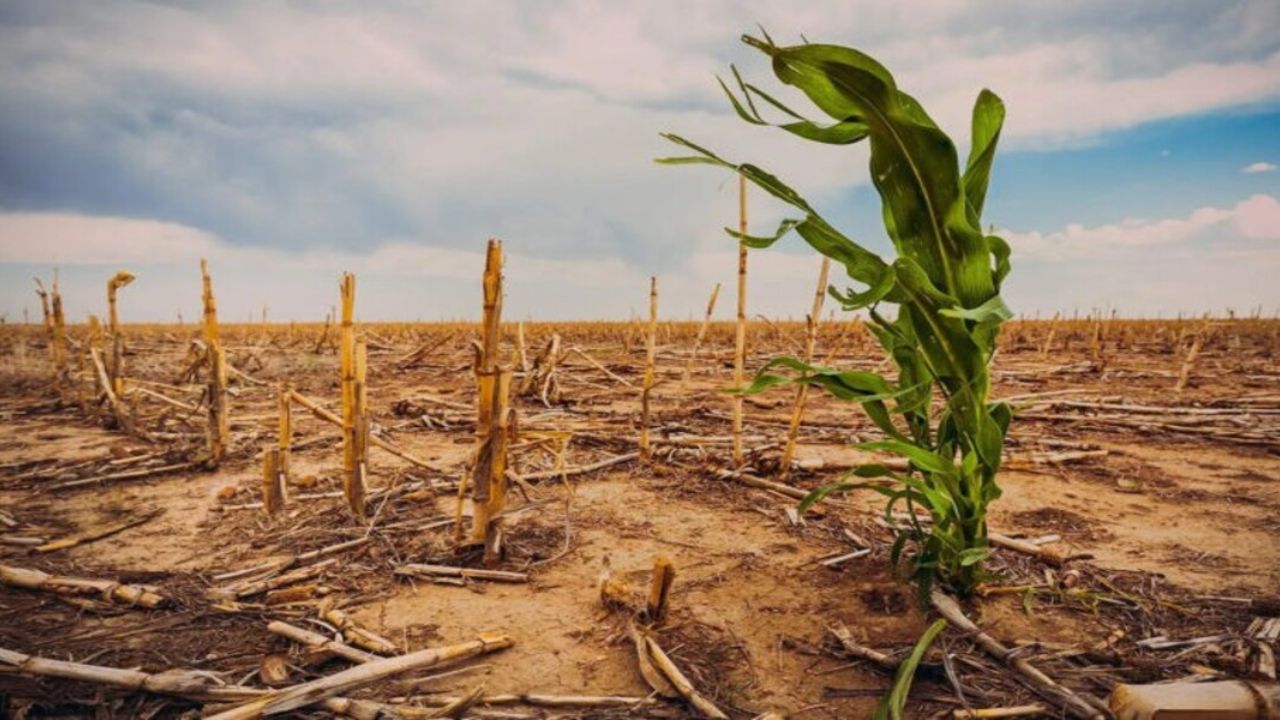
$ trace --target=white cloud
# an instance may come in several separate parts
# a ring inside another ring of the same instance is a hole
[[[421,239],[402,239],[362,253],[316,249],[293,251],[236,246],[192,227],[146,220],[53,213],[0,213],[0,264],[61,268],[64,276],[105,278],[117,269],[130,269],[140,277],[130,294],[164,298],[160,303],[142,302],[130,310],[136,320],[171,319],[169,307],[185,307],[192,318],[198,296],[196,265],[201,258],[209,260],[221,306],[229,317],[239,318],[268,304],[278,318],[315,319],[332,301],[334,282],[341,272],[354,271],[360,283],[360,308],[367,318],[470,317],[478,313],[478,280],[485,261],[482,241],[467,251],[442,247]],[[572,318],[621,318],[646,303],[649,270],[617,258],[589,259],[556,259],[530,256],[515,242],[504,247],[509,309],[513,317]],[[727,297],[736,274],[737,254],[733,240],[723,236],[697,243],[686,261],[659,274],[663,316],[678,317],[703,303],[713,284],[720,282]],[[819,264],[817,256],[770,252],[753,254],[750,261],[751,313],[801,315]],[[96,304],[100,282],[91,282],[68,302],[74,316]],[[27,287],[0,292],[0,301],[16,308],[27,300]],[[720,304],[720,316],[731,314],[732,302]]]
[[[478,278],[484,263],[482,239],[466,250],[439,246],[424,238],[403,238],[364,252],[306,249],[293,251],[236,246],[195,228],[146,220],[62,214],[0,213],[0,278],[6,269],[60,266],[70,318],[101,308],[102,282],[119,267],[134,271],[139,278],[122,303],[131,320],[170,320],[178,310],[191,319],[198,313],[198,258],[210,259],[221,308],[228,319],[244,319],[269,306],[272,319],[319,319],[336,300],[336,279],[342,271],[356,272],[359,282],[358,312],[362,318],[385,320],[475,318],[479,308]],[[1226,208],[1204,207],[1179,217],[1153,220],[1133,219],[1100,226],[1072,225],[1055,232],[1004,232],[1014,249],[1015,266],[1006,295],[1013,308],[1024,311],[1113,306],[1126,313],[1195,312],[1232,306],[1243,309],[1275,298],[1273,280],[1280,269],[1280,200],[1260,193]],[[717,317],[730,318],[737,257],[733,241],[711,232],[692,244],[686,258],[662,271],[617,257],[556,259],[541,256],[521,242],[506,243],[507,317],[550,319],[622,318],[645,309],[649,274],[659,275],[661,316],[678,318],[698,316],[714,283],[723,285]],[[815,255],[772,250],[752,253],[749,260],[749,313],[801,318],[807,310],[820,261]],[[30,288],[9,273],[14,282],[0,282],[0,304],[12,314],[33,302]],[[831,280],[840,286],[843,275],[837,266]]]
[[[1277,311],[1276,277],[1280,277],[1280,202],[1273,196],[1259,193],[1229,207],[1203,207],[1178,217],[1159,219],[1129,219],[1118,223],[1095,226],[1072,225],[1055,232],[1005,232],[1013,248],[1014,268],[1003,292],[1012,307],[1025,313],[1114,308],[1126,316],[1169,316],[1179,313],[1224,312],[1228,307],[1244,313],[1260,305],[1268,313]]]
[[[1115,77],[1102,61],[1096,38],[1084,38],[1059,44],[1049,43],[1017,51],[972,57],[961,57],[908,75],[904,84],[930,100],[944,126],[957,131],[965,128],[974,97],[983,86],[991,88],[1004,99],[1009,110],[1005,134],[1018,147],[1055,146],[1089,139],[1101,132],[1120,129],[1155,120],[1205,112],[1280,96],[1280,51],[1256,62],[1190,62],[1144,76]]]
[[[484,263],[484,253],[431,246],[422,242],[400,241],[381,246],[366,254],[320,250],[290,251],[234,246],[206,232],[179,224],[137,219],[54,213],[0,213],[0,262],[56,266],[93,265],[153,266],[195,262],[203,258],[226,267],[253,265],[303,269],[334,274],[349,271],[374,275],[473,280]],[[530,274],[562,276],[583,287],[602,287],[629,271],[619,260],[546,260],[507,252],[508,261]]]
[[[115,265],[174,262],[195,259],[213,252],[222,246],[214,235],[184,225],[153,220],[50,213],[0,213],[0,262],[59,265],[95,264]]]
[[[1034,262],[1056,262],[1114,257],[1133,252],[1152,253],[1162,247],[1192,242],[1219,242],[1237,240],[1280,240],[1280,202],[1270,195],[1258,194],[1240,202],[1231,208],[1206,207],[1197,209],[1183,217],[1153,220],[1143,219],[1127,219],[1117,223],[1089,227],[1073,224],[1051,233],[1006,231],[1005,236],[1013,247],[1015,260]]]
[[[1233,213],[1236,227],[1244,238],[1263,240],[1280,240],[1280,203],[1272,196],[1260,194],[1247,199],[1236,206]]]
[[[1248,165],[1241,168],[1241,171],[1248,174],[1254,174],[1272,172],[1277,171],[1277,165],[1268,162],[1260,161]]]

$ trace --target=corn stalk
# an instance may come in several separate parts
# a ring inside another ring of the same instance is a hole
[[[135,276],[126,271],[118,271],[108,282],[107,286],[109,330],[112,343],[110,362],[108,369],[112,385],[112,389],[119,398],[124,395],[123,340],[119,326],[117,306],[117,291],[133,282]],[[55,313],[59,309],[55,305]]]
[[[342,420],[344,458],[343,489],[350,513],[361,520],[365,515],[368,431],[366,408],[366,391],[367,351],[364,341],[357,341],[354,325],[355,277],[352,273],[344,273],[340,283],[340,291],[342,306],[340,341],[340,360]]]
[[[501,558],[501,516],[505,508],[508,485],[507,472],[508,448],[514,428],[514,417],[510,405],[510,388],[514,369],[501,363],[500,354],[503,283],[501,242],[492,238],[487,246],[483,285],[483,307],[482,340],[474,345],[474,368],[477,384],[476,452],[470,480],[474,513],[469,545],[483,543],[485,564],[491,567],[497,565]]]
[[[65,399],[67,387],[70,383],[70,372],[68,364],[64,309],[58,283],[58,278],[55,271],[52,287],[51,300],[52,341],[50,348],[54,361],[56,376],[55,384],[61,397]]]
[[[824,257],[820,267],[819,276],[811,310],[806,319],[805,363],[812,363],[817,341],[820,314],[828,285],[830,258]],[[785,480],[790,472],[807,398],[808,384],[798,384],[783,452],[780,462],[780,477]]]
[[[682,378],[682,388],[690,381],[693,365],[698,355],[699,350],[705,337],[713,315],[721,284],[716,283],[709,298],[703,321],[698,330],[694,340],[693,346],[686,364]]]
[[[642,460],[649,461],[651,453],[650,425],[651,413],[651,397],[655,379],[656,334],[658,306],[658,293],[656,276],[652,276],[650,286],[649,321],[646,336],[646,358],[641,397],[641,424],[639,440],[639,450]]]
[[[887,260],[841,233],[795,190],[757,165],[731,162],[675,134],[663,136],[694,154],[657,160],[666,164],[707,164],[728,169],[801,213],[783,221],[772,236],[752,236],[727,228],[726,232],[751,248],[766,248],[791,232],[842,266],[860,288],[828,291],[848,311],[868,309],[870,328],[898,370],[896,379],[865,371],[839,371],[782,356],[765,365],[745,392],[759,392],[784,383],[804,383],[860,405],[886,438],[860,447],[904,456],[910,462],[905,473],[877,463],[856,468],[845,481],[822,488],[805,499],[804,508],[831,493],[867,486],[887,496],[887,514],[905,503],[911,518],[919,506],[933,517],[928,526],[915,522],[899,532],[891,556],[896,563],[910,545],[913,573],[924,598],[936,579],[965,592],[979,581],[981,561],[989,554],[986,523],[987,505],[1001,494],[996,479],[1011,411],[1007,405],[989,402],[991,360],[999,325],[1011,315],[998,294],[1009,267],[1009,247],[1002,238],[982,232],[981,213],[1005,109],[998,97],[984,89],[973,111],[972,145],[967,163],[961,169],[955,147],[914,98],[899,90],[890,73],[875,60],[851,48],[818,44],[781,47],[766,38],[743,37],[744,42],[767,55],[779,80],[802,91],[833,123],[811,122],[733,71],[737,92],[720,82],[737,114],[750,124],[775,126],[810,141],[843,146],[865,140],[870,144],[870,175],[882,199],[884,225],[898,257]],[[783,123],[771,123],[758,110],[767,105],[787,116]],[[896,318],[887,319],[884,308],[897,305]]]
[[[201,259],[200,266],[202,281],[202,333],[205,351],[205,362],[208,370],[207,401],[207,464],[210,469],[216,468],[225,456],[230,438],[230,429],[227,385],[228,381],[228,371],[225,352],[220,342],[216,300],[206,259]]]

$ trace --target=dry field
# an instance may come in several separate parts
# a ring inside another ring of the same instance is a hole
[[[427,576],[412,565],[484,566],[454,548],[458,485],[476,451],[476,388],[471,349],[479,324],[361,324],[368,348],[367,403],[371,434],[413,459],[369,448],[367,517],[354,519],[342,497],[342,430],[295,407],[287,503],[274,515],[263,511],[263,449],[277,443],[280,381],[338,413],[340,385],[337,330],[316,325],[222,325],[221,340],[229,366],[230,445],[216,471],[192,464],[206,448],[205,371],[188,372],[199,327],[123,325],[124,403],[132,433],[82,381],[58,396],[44,327],[0,327],[0,557],[10,585],[0,586],[0,649],[11,652],[0,675],[0,717],[171,717],[202,712],[191,690],[154,693],[58,677],[12,653],[112,668],[203,671],[218,682],[203,713],[242,702],[272,682],[285,687],[335,674],[369,659],[351,645],[378,645],[356,626],[390,642],[381,655],[466,643],[490,631],[507,635],[511,646],[444,669],[417,669],[343,691],[342,697],[395,705],[335,701],[290,712],[297,717],[689,717],[696,706],[651,691],[629,626],[641,618],[656,558],[667,557],[675,570],[665,617],[649,633],[702,697],[735,719],[772,711],[794,718],[865,718],[893,677],[864,650],[883,650],[891,667],[928,624],[911,588],[891,572],[880,496],[860,490],[796,515],[797,499],[869,457],[847,446],[876,432],[857,407],[810,394],[792,472],[783,482],[778,463],[796,390],[785,386],[744,401],[744,466],[730,461],[733,325],[715,323],[690,364],[698,323],[658,323],[648,462],[637,458],[646,349],[643,323],[532,323],[522,328],[529,366],[558,335],[560,362],[525,394],[515,324],[503,324],[503,354],[514,358],[517,430],[509,448],[510,488],[499,580]],[[1028,553],[1002,544],[988,564],[994,574],[963,609],[982,629],[1069,689],[1103,699],[1116,682],[1196,677],[1274,677],[1276,637],[1268,634],[1280,590],[1280,320],[1148,321],[1011,321],[1002,332],[994,394],[1018,405],[990,526]],[[1062,713],[964,632],[944,632],[913,687],[909,717],[949,717],[961,709],[1046,703],[1051,717]],[[882,357],[865,327],[844,319],[820,325],[816,359],[836,367],[872,369]],[[748,373],[776,355],[803,353],[805,325],[757,320],[748,325]],[[77,595],[50,579],[24,588],[22,569],[109,581]],[[267,628],[279,620],[345,646],[311,649]],[[73,352],[72,377],[96,372]],[[71,326],[72,348],[82,347],[88,330]]]

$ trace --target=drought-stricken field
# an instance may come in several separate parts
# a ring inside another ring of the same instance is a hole
[[[198,327],[127,326],[122,330],[124,397],[132,434],[92,392],[53,388],[45,328],[8,326],[0,330],[0,552],[10,585],[0,587],[0,648],[37,657],[117,668],[208,671],[226,685],[207,708],[244,701],[254,689],[305,682],[358,664],[267,630],[274,620],[368,649],[378,643],[337,627],[347,621],[392,643],[385,655],[472,641],[487,631],[508,635],[512,646],[455,668],[412,671],[342,692],[342,697],[395,704],[401,717],[423,717],[453,702],[445,717],[684,717],[694,712],[687,700],[653,693],[628,624],[644,609],[656,557],[667,557],[676,570],[665,619],[651,635],[702,697],[736,719],[771,711],[802,718],[864,718],[890,682],[894,664],[928,624],[911,586],[892,576],[882,499],[869,489],[844,495],[797,515],[797,500],[870,456],[847,446],[876,432],[856,408],[810,393],[792,471],[784,481],[777,467],[796,391],[788,386],[744,400],[744,466],[731,463],[732,325],[715,323],[690,363],[698,323],[658,324],[648,462],[637,458],[646,349],[643,323],[526,324],[522,362],[515,324],[505,324],[502,354],[512,359],[517,431],[509,447],[511,487],[500,566],[516,582],[429,576],[412,565],[483,566],[454,548],[458,486],[476,450],[475,325],[360,325],[368,350],[367,388],[371,433],[412,459],[369,448],[367,519],[354,520],[342,495],[342,430],[299,407],[293,413],[290,479],[284,510],[270,516],[262,510],[263,448],[278,443],[280,381],[336,413],[341,403],[337,329],[317,326],[223,326],[231,442],[216,472],[188,465],[206,448],[205,375],[186,373]],[[995,395],[1018,405],[990,530],[1005,537],[988,566],[994,574],[963,609],[986,632],[1062,685],[1101,698],[1119,681],[1275,675],[1275,613],[1280,581],[1280,322],[1255,319],[1172,321],[1009,322],[995,364]],[[913,689],[910,716],[1049,702],[963,632],[947,631]],[[197,707],[177,692],[157,694],[7,669],[0,676],[0,699],[17,716],[166,717]],[[862,325],[843,320],[820,325],[815,358],[834,367],[871,369],[883,357]],[[805,325],[755,321],[748,328],[748,373],[779,353],[803,353]],[[17,588],[16,568],[110,582],[80,595],[47,581]],[[373,717],[386,708],[334,700],[303,712]],[[554,373],[520,391],[555,334],[560,351]],[[152,610],[124,590],[146,585],[167,602]]]

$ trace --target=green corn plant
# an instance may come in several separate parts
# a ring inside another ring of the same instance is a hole
[[[926,652],[936,638],[947,627],[947,620],[939,619],[934,622],[922,635],[907,657],[900,664],[893,683],[888,693],[881,698],[873,713],[872,720],[903,720],[906,703],[916,671]]]
[[[924,599],[935,581],[966,594],[982,578],[981,563],[988,555],[987,506],[1001,494],[996,479],[1011,412],[1006,404],[989,402],[990,370],[999,326],[1011,316],[998,291],[1009,270],[1010,247],[1003,239],[982,231],[982,211],[1004,114],[1003,102],[991,91],[982,90],[973,109],[971,148],[966,164],[960,167],[956,147],[914,98],[900,90],[889,72],[871,57],[848,47],[810,43],[780,48],[765,33],[764,40],[745,35],[743,41],[767,55],[779,80],[803,92],[831,122],[809,120],[731,70],[738,91],[719,81],[737,115],[751,124],[774,126],[806,140],[835,145],[869,142],[871,178],[882,200],[883,223],[897,256],[887,260],[841,233],[788,184],[754,164],[730,162],[677,135],[662,135],[694,154],[657,159],[662,164],[708,164],[732,170],[799,213],[782,221],[773,235],[751,236],[725,230],[751,248],[766,248],[793,231],[818,252],[843,265],[855,288],[828,291],[848,311],[867,309],[870,328],[898,371],[893,379],[873,372],[826,369],[783,356],[767,363],[744,393],[756,393],[784,383],[808,383],[844,400],[858,403],[885,437],[858,447],[906,457],[909,470],[898,473],[882,464],[862,465],[839,483],[816,490],[802,503],[802,509],[832,493],[868,487],[887,496],[886,516],[896,527],[895,508],[909,511],[890,552],[894,564],[910,556],[913,579]],[[786,117],[777,124],[764,119],[762,106]],[[927,510],[931,523],[917,521],[916,508]],[[893,320],[885,316],[890,306],[898,308]]]

